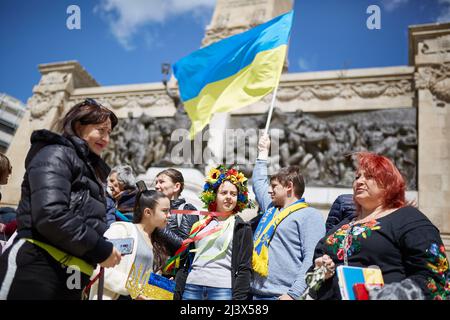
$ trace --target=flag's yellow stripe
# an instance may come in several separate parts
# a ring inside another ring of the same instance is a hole
[[[222,80],[210,83],[203,88],[197,97],[189,100],[184,103],[185,109],[192,121],[191,134],[191,138],[198,132],[200,132],[209,122],[212,114],[220,112],[228,112],[256,102],[273,90],[278,84],[286,55],[287,45],[282,45],[276,48],[258,53],[252,63],[235,74]]]

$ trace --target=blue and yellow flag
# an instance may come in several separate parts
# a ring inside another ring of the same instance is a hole
[[[269,93],[278,85],[286,55],[288,42],[293,18],[293,10],[242,33],[230,37],[198,50],[179,60],[174,66],[174,74],[178,81],[181,98],[184,103],[185,109],[192,122],[190,135],[191,139],[207,125],[214,113],[226,112],[243,107],[256,102]]]

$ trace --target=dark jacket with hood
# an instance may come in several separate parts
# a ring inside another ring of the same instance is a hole
[[[47,130],[33,131],[31,138],[31,147],[25,161],[26,170],[21,188],[21,199],[17,208],[18,238],[32,238],[54,246],[67,253],[80,258],[93,265],[107,259],[112,251],[113,245],[104,239],[103,235],[107,228],[105,215],[106,209],[106,202],[104,184],[110,169],[99,156],[91,152],[86,142],[78,137],[74,136],[62,136]]]
[[[338,196],[332,205],[326,221],[326,232],[330,231],[333,228],[346,218],[353,218],[356,214],[356,210],[355,205],[353,201],[353,194],[343,194]]]
[[[250,224],[244,221],[240,216],[236,216],[232,243],[231,266],[232,300],[246,300],[250,299],[250,285],[252,274],[253,235]],[[177,300],[181,300],[184,289],[193,259],[195,255],[194,253],[188,253],[182,261],[182,266],[178,271],[175,278],[176,284],[174,299]],[[192,243],[188,250],[195,248],[194,247],[194,243]]]
[[[123,221],[117,213],[116,210],[120,212],[124,216],[128,219],[128,222],[133,222],[134,210],[136,198],[138,192],[137,188],[133,189],[124,190],[118,199],[114,200],[110,195],[106,194],[107,208],[106,217],[108,228],[113,223],[117,221]]]
[[[199,220],[198,215],[181,215],[181,221],[179,227],[178,225],[177,214],[172,214],[169,218],[166,227],[160,231],[160,235],[165,242],[169,251],[170,255],[173,255],[175,252],[181,245],[183,240],[184,240],[188,237],[193,224]],[[188,203],[182,198],[178,198],[177,200],[172,200],[170,205],[172,210],[198,210],[192,204]]]

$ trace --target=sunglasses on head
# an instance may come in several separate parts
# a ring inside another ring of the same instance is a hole
[[[81,101],[80,107],[88,105],[99,107],[103,107],[103,106],[93,99],[91,98],[86,98],[82,103]]]

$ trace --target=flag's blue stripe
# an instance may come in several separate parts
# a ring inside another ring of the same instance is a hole
[[[242,69],[251,64],[257,54],[262,51],[269,50],[288,43],[289,36],[293,17],[293,11],[289,12],[245,32],[225,39],[215,43],[209,46],[196,51],[189,55],[179,60],[173,67],[175,76],[177,78],[182,100],[186,101],[196,97],[207,84],[227,78],[238,72]]]

